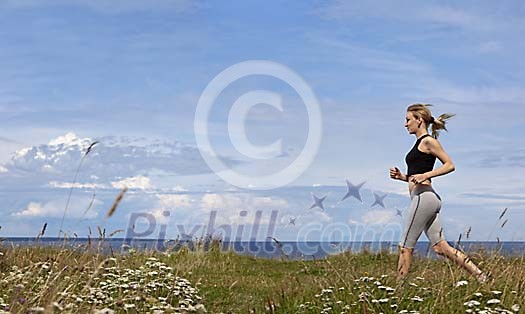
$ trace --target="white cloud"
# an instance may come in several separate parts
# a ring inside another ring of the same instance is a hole
[[[184,187],[180,185],[176,185],[172,190],[176,192],[184,192],[188,191],[188,190],[184,188]]]
[[[312,216],[310,221],[313,221],[326,223],[330,223],[334,220],[333,219],[330,215],[325,212],[321,211],[316,211],[311,213]]]
[[[63,136],[53,139],[46,145],[27,147],[17,150],[10,161],[4,165],[9,169],[15,170],[30,171],[34,177],[34,172],[67,172],[71,173],[75,171],[85,151],[93,141],[91,138],[79,138],[73,133],[68,133]]]
[[[112,187],[120,189],[126,187],[129,189],[142,189],[142,190],[155,188],[153,187],[149,178],[142,176],[138,176],[134,177],[131,177],[120,180],[119,181],[111,182]]]
[[[223,209],[246,210],[264,208],[282,208],[288,206],[288,204],[286,200],[278,198],[254,196],[247,194],[223,194],[209,193],[202,196],[201,203],[204,209]]]
[[[196,226],[201,226],[198,232],[204,232],[214,216],[212,227],[219,228],[223,226],[230,227],[235,231],[239,225],[245,226],[244,235],[251,234],[254,223],[259,226],[261,233],[271,222],[277,223],[283,212],[284,207],[288,206],[288,202],[283,199],[264,196],[255,196],[247,193],[237,194],[221,194],[217,193],[195,194],[155,194],[156,200],[147,212],[153,216],[158,224],[168,224],[168,232],[175,236],[182,230],[177,229],[181,226],[189,231]],[[320,221],[327,221],[331,218],[325,213],[310,213],[311,220]],[[278,214],[273,221],[271,212],[276,210]]]
[[[19,212],[12,214],[15,216],[46,216],[48,212],[56,212],[56,208],[49,209],[45,209],[40,203],[30,202],[27,207],[27,208]]]
[[[172,209],[187,208],[193,205],[193,199],[191,199],[190,195],[180,194],[159,194],[157,195],[158,199],[158,203],[162,208],[172,210]]]
[[[1,165],[0,166],[0,173],[5,173],[9,171],[8,169]]]
[[[194,201],[191,197],[191,195],[181,194],[155,194],[156,199],[153,205],[153,209],[147,211],[155,217],[157,223],[162,224],[167,224],[174,215],[179,217],[175,219],[191,219],[189,214],[193,215],[199,211],[199,209],[195,207]]]
[[[363,215],[362,218],[363,223],[368,224],[377,224],[384,225],[389,223],[393,221],[395,217],[396,212],[393,210],[370,210]]]
[[[158,208],[151,211],[150,212],[155,218],[157,224],[165,224],[169,222],[169,218],[171,214],[170,211],[163,208]]]
[[[61,188],[68,189],[72,188],[87,189],[103,189],[107,188],[107,186],[102,184],[90,183],[78,183],[62,182],[52,181],[47,185],[53,188]]]
[[[275,210],[279,211],[288,208],[288,203],[285,199],[270,197],[255,196],[248,194],[224,194],[208,193],[201,198],[200,203],[203,214],[207,214],[213,210],[217,210],[217,222],[223,224],[229,224],[240,223],[253,222],[257,211],[261,211],[262,213],[260,223],[268,223],[271,216],[271,211]],[[246,211],[246,217],[241,216],[241,211]]]
[[[95,176],[108,185],[120,178],[133,177],[152,171],[160,172],[164,175],[195,175],[209,173],[209,169],[202,158],[198,148],[175,141],[146,140],[125,138],[105,137],[97,139],[99,143],[95,146],[83,161],[80,173],[91,177]],[[51,140],[48,144],[22,148],[15,152],[11,160],[2,165],[7,169],[24,176],[30,176],[33,180],[40,174],[45,175],[62,176],[71,178],[77,170],[86,150],[94,140],[90,138],[82,138],[72,133],[68,133],[55,139]],[[146,183],[143,178],[140,182],[132,182],[136,184]],[[235,162],[226,160],[227,165]]]
[[[89,146],[92,141],[92,140],[87,138],[85,139],[81,139],[77,137],[74,133],[70,132],[51,140],[48,144],[50,146],[73,146],[71,147],[77,146],[82,147],[83,145],[86,149]]]
[[[66,200],[53,200],[44,203],[38,202],[30,202],[23,210],[13,213],[12,216],[19,217],[43,217],[62,218],[64,212]],[[89,204],[91,203],[92,199],[84,197],[76,197],[74,201],[71,202],[66,213],[66,218],[82,218],[91,219],[96,217],[97,213],[93,207],[102,203],[96,199],[90,209]]]

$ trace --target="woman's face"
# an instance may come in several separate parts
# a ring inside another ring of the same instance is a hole
[[[418,126],[420,122],[419,120],[415,118],[412,112],[407,112],[406,117],[406,121],[405,126],[410,134],[414,134],[418,128]]]

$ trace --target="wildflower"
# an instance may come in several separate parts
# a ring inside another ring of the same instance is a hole
[[[492,300],[488,300],[487,303],[488,304],[498,304],[502,302],[498,299],[490,299]]]
[[[459,287],[463,286],[468,285],[468,281],[462,280],[463,281],[458,281],[455,285],[455,287]]]
[[[419,280],[425,280],[425,278],[421,277],[417,277],[414,279]]]
[[[477,292],[473,294],[474,296],[478,297],[482,297],[482,293],[478,292]]]
[[[499,295],[503,292],[500,291],[495,290],[491,291],[494,295]]]
[[[63,311],[63,307],[57,302],[53,302],[52,304],[55,309],[59,311]]]
[[[414,287],[418,287],[418,285],[414,283],[410,283],[409,285]]]
[[[481,303],[475,300],[470,300],[472,301],[468,301],[464,303],[464,305],[470,307],[477,306],[481,305],[479,304]]]
[[[33,307],[28,310],[32,313],[44,313],[45,309],[42,307]]]
[[[417,296],[412,297],[411,300],[418,302],[422,302],[424,299],[416,295]]]
[[[512,311],[517,312],[520,310],[520,306],[517,304],[515,304],[511,307]]]

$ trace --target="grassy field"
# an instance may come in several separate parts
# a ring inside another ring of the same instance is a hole
[[[0,248],[0,312],[21,313],[238,313],[512,313],[523,312],[525,300],[525,261],[523,257],[517,258],[503,257],[496,254],[471,254],[472,259],[484,270],[492,274],[492,280],[484,284],[479,284],[465,273],[442,259],[428,259],[416,258],[410,275],[403,283],[397,283],[395,277],[396,255],[384,253],[345,253],[318,260],[306,261],[268,260],[222,252],[215,248],[208,252],[183,250],[168,253],[148,252],[110,255],[97,253],[97,250],[32,247],[16,248],[5,246]]]

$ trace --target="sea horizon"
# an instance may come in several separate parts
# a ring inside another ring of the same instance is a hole
[[[221,248],[224,252],[232,251],[238,254],[264,258],[311,259],[317,259],[340,253],[349,252],[359,253],[364,251],[373,253],[384,252],[397,253],[397,242],[387,241],[331,241],[327,240],[309,241],[292,241],[272,239],[268,238],[264,240],[220,240]],[[113,253],[118,252],[126,254],[132,252],[148,252],[152,251],[165,252],[173,252],[185,247],[191,251],[199,250],[208,251],[212,245],[212,238],[175,239],[133,238],[92,238],[84,237],[80,238],[38,237],[6,237],[0,239],[0,247],[8,245],[14,247],[32,247],[36,246],[49,247],[64,247],[74,249],[96,248],[105,253]],[[496,252],[501,255],[517,257],[525,255],[525,241],[461,241],[458,246],[457,241],[448,241],[451,245],[468,253],[487,252]],[[428,241],[421,241],[416,244],[415,251],[416,255],[435,258]]]

